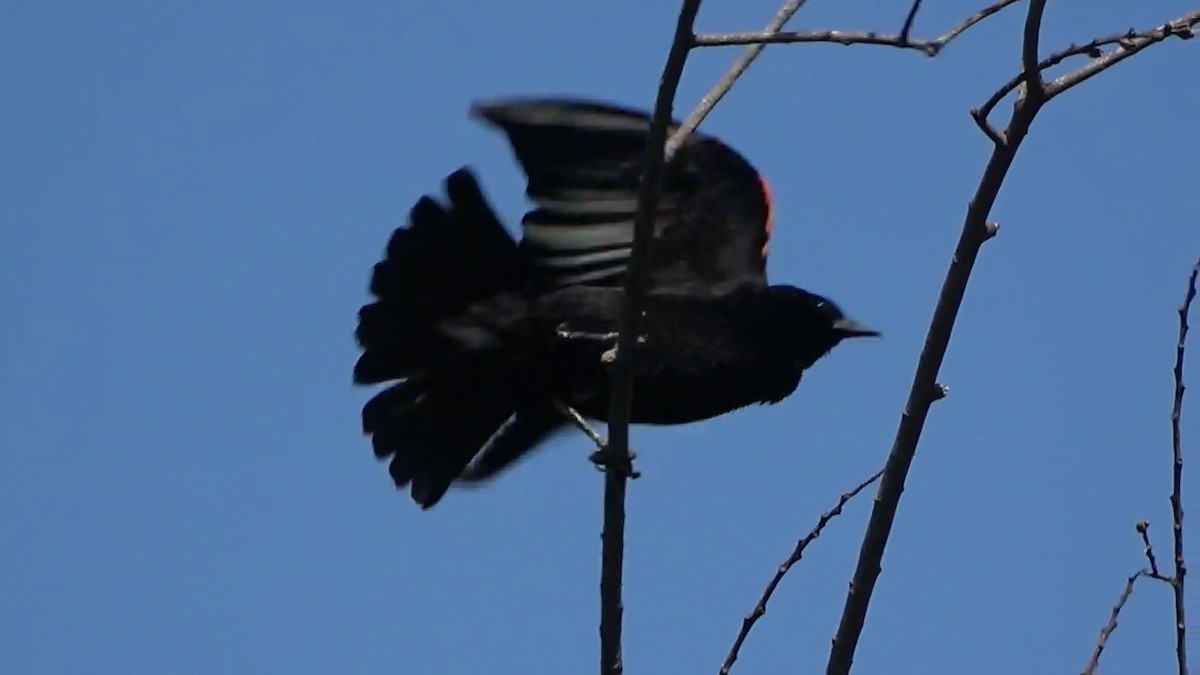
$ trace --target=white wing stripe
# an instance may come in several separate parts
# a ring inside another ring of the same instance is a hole
[[[527,223],[523,225],[523,237],[544,248],[573,250],[623,245],[629,245],[633,237],[633,223],[628,221],[583,225],[562,224],[554,225]]]
[[[606,262],[621,261],[627,260],[632,252],[630,246],[617,249],[598,251],[589,253],[569,254],[559,254],[540,256],[534,261],[540,266],[559,268],[567,268],[582,267]]]

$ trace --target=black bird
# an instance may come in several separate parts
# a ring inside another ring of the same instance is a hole
[[[436,504],[455,481],[476,482],[493,477],[569,423],[564,405],[594,419],[607,419],[609,374],[600,359],[617,327],[649,120],[645,113],[600,103],[553,99],[517,99],[475,106],[473,114],[504,132],[528,178],[526,193],[536,207],[524,216],[519,244],[504,230],[469,169],[459,169],[446,179],[447,203],[425,196],[412,207],[408,227],[395,230],[383,260],[375,265],[369,289],[377,300],[360,308],[356,337],[363,351],[353,371],[358,385],[400,380],[371,399],[362,410],[362,423],[378,458],[390,458],[390,473],[398,489],[410,485],[412,498],[426,509]],[[845,338],[879,335],[848,318],[831,300],[790,285],[767,285],[765,268],[773,210],[767,184],[745,158],[716,138],[694,132],[667,165],[651,244],[648,286],[632,415],[634,423],[683,424],[713,417],[751,404],[779,402],[795,390],[805,370]]]

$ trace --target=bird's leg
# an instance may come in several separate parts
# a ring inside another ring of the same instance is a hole
[[[565,322],[558,325],[556,331],[557,336],[562,339],[598,342],[611,348],[615,347],[620,332],[615,331],[602,333],[589,331],[574,330]],[[637,345],[643,345],[646,343],[646,337],[640,334],[637,339]]]
[[[577,410],[557,400],[555,404],[559,411],[571,420],[573,424],[592,440],[598,449],[589,456],[589,460],[595,464],[598,470],[605,471],[610,469],[622,471],[627,478],[638,478],[641,474],[633,470],[632,461],[637,455],[630,450],[627,460],[614,462],[606,440],[588,423]]]
[[[565,416],[600,449],[604,448],[607,443],[598,433],[584,418],[578,411],[559,400],[555,400],[554,403],[559,412]]]
[[[606,343],[614,342],[620,334],[616,332],[600,333],[570,330],[565,323],[558,325],[557,332],[558,337],[570,340],[582,340]]]

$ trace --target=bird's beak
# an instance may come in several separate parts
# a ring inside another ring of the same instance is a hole
[[[833,328],[841,339],[860,337],[881,337],[881,333],[855,321],[847,317],[834,321]]]

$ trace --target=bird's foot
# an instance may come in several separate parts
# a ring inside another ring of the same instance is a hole
[[[558,325],[557,332],[558,337],[569,340],[577,340],[606,343],[604,344],[615,342],[619,334],[618,332],[599,333],[586,331],[579,331],[570,329],[566,323]]]
[[[609,332],[601,333],[586,331],[580,331],[571,329],[565,322],[557,326],[556,333],[560,339],[597,342],[610,347],[609,351],[614,352],[619,335],[619,332]],[[646,344],[646,337],[643,335],[639,335],[636,341],[636,345],[641,346]]]
[[[632,450],[626,455],[619,455],[613,452],[607,444],[603,449],[593,452],[588,459],[601,471],[606,472],[613,471],[626,478],[633,479],[638,479],[642,475],[633,468],[632,460],[636,458],[636,454]]]

